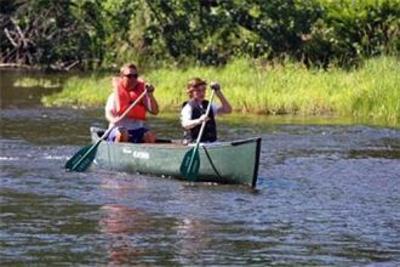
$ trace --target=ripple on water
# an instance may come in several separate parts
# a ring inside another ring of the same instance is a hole
[[[0,160],[1,173],[0,203],[2,208],[0,230],[4,249],[0,251],[1,264],[18,264],[69,263],[99,265],[137,264],[166,265],[319,265],[353,266],[380,263],[396,264],[400,258],[400,213],[399,209],[400,197],[399,130],[355,126],[331,126],[277,125],[269,127],[243,126],[240,135],[248,133],[263,136],[259,175],[258,189],[254,191],[242,186],[199,184],[188,183],[172,179],[99,170],[93,170],[84,173],[64,172],[65,161],[79,149],[79,142],[88,140],[87,124],[77,133],[78,141],[69,136],[77,129],[72,120],[66,120],[67,128],[45,127],[56,137],[48,144],[42,129],[33,130],[30,134],[11,134],[26,130],[21,118],[8,115],[9,124],[0,141],[2,152]],[[236,137],[236,131],[228,131],[229,123],[221,125],[231,139]],[[50,114],[48,119],[54,123],[65,119]]]

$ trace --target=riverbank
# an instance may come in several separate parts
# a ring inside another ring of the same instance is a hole
[[[281,65],[272,66],[246,59],[238,59],[222,68],[215,68],[195,67],[184,69],[157,69],[142,76],[156,86],[156,95],[162,111],[171,111],[178,110],[182,102],[186,99],[185,86],[188,79],[195,76],[203,77],[208,81],[215,80],[220,82],[223,90],[236,111],[270,115],[287,114],[306,116],[313,115],[329,115],[348,116],[367,119],[372,121],[379,120],[390,126],[397,126],[400,122],[400,78],[398,74],[400,64],[398,59],[391,57],[382,57],[368,60],[360,67],[349,71],[337,68],[332,68],[325,71],[317,69],[308,69],[301,65],[292,63]],[[93,75],[89,77],[72,77],[66,81],[61,92],[43,98],[42,102],[47,106],[65,106],[88,107],[103,106],[111,89],[111,76]]]

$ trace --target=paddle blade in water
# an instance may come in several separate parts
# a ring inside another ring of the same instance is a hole
[[[71,171],[83,172],[84,171],[90,166],[95,157],[97,149],[97,145],[87,145],[81,149],[69,159],[65,165],[65,168]]]
[[[186,152],[181,164],[180,169],[181,174],[185,177],[190,181],[195,181],[197,177],[199,171],[200,165],[200,159],[198,149],[194,148]]]

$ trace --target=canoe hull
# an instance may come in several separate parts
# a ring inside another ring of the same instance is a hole
[[[192,147],[173,143],[151,144],[111,143],[101,142],[98,148],[94,164],[102,168],[133,173],[153,174],[159,176],[169,176],[181,179],[185,179],[180,172],[180,166],[185,155]],[[223,142],[216,144],[205,145],[199,147],[200,163],[200,169],[196,181],[223,183],[230,183],[247,184],[253,187],[256,187],[259,160],[261,141],[260,137],[230,142]],[[98,140],[98,134],[92,130],[92,139],[94,143]]]

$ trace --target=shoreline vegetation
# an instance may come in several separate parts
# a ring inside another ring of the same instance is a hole
[[[400,47],[400,1],[388,0],[343,0],[337,1],[327,0],[221,1],[213,0],[199,1],[185,0],[177,1],[117,0],[21,1],[5,0],[0,7],[0,40],[0,67],[13,67],[23,69],[70,73],[59,81],[32,81],[26,78],[16,85],[29,88],[29,84],[47,88],[58,87],[61,92],[43,98],[42,102],[47,106],[102,107],[111,89],[111,73],[125,63],[134,62],[140,67],[141,74],[157,87],[156,94],[163,111],[177,111],[186,97],[184,90],[187,80],[195,76],[220,81],[225,93],[237,112],[272,115],[319,116],[336,116],[349,117],[386,125],[400,126],[400,117],[398,78]]]
[[[396,57],[383,56],[375,58],[367,59],[360,67],[349,70],[334,67],[323,70],[319,68],[309,68],[299,63],[287,62],[283,64],[265,65],[262,61],[243,58],[236,59],[222,67],[215,67],[161,68],[146,72],[141,77],[155,85],[156,89],[155,94],[160,105],[160,110],[166,112],[177,111],[182,103],[187,97],[184,89],[187,81],[191,78],[197,76],[204,78],[209,82],[215,80],[221,83],[224,92],[236,112],[272,115],[321,116],[327,115],[349,117],[371,121],[379,121],[388,126],[398,127],[400,123],[400,76],[398,72],[400,68],[400,60]],[[46,107],[64,106],[81,108],[100,107],[104,106],[107,97],[111,92],[111,74],[94,74],[88,77],[74,76],[66,80],[61,91],[42,98],[42,102]]]

